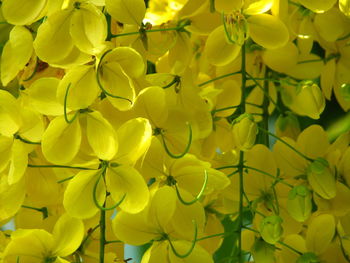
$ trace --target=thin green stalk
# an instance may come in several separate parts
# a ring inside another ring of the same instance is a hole
[[[197,85],[200,87],[204,86],[212,82],[225,78],[231,76],[236,75],[241,73],[241,71],[237,71],[237,72],[230,73],[219,76],[212,79],[199,84]]]
[[[30,141],[21,137],[21,136],[17,134],[13,137],[16,139],[18,139],[23,142],[27,144],[41,145],[40,144],[42,143],[40,142],[36,142]]]
[[[286,182],[282,179],[277,177],[262,170],[252,167],[244,165],[244,168],[253,170],[258,172],[264,175],[266,175],[276,180],[277,181],[282,183],[292,188],[294,187],[294,186]]]
[[[273,137],[287,146],[300,156],[308,161],[312,162],[314,161],[313,159],[308,157],[299,151],[294,147],[285,141],[274,134],[260,127],[257,128],[264,132]]]
[[[34,210],[42,213],[43,215],[43,219],[44,219],[48,217],[48,211],[47,207],[38,208],[25,205],[20,206],[23,208]]]
[[[104,259],[106,240],[106,223],[105,219],[106,215],[106,211],[104,210],[100,210],[100,223],[99,221],[100,229],[100,244],[99,257],[99,261],[100,263],[104,263]],[[102,205],[105,206],[105,205],[106,204]]]
[[[265,130],[269,130],[269,113],[268,109],[269,105],[269,100],[266,95],[264,97],[262,106],[263,112],[262,116],[263,118],[261,125]],[[264,87],[265,93],[269,94],[269,81],[267,80],[269,73],[269,69],[267,66],[265,70],[265,74]],[[268,134],[264,133],[263,139],[263,143],[268,149],[270,145],[269,138]]]
[[[83,167],[74,166],[58,165],[40,165],[28,164],[28,167],[33,168],[67,168],[72,169],[89,170],[98,170],[98,169]]]
[[[264,94],[269,100],[270,101],[274,104],[277,110],[282,113],[283,112],[278,105],[265,90],[260,84],[257,80],[257,79],[252,76],[248,73],[245,74],[249,77],[249,79],[253,80],[253,81],[256,85],[257,86],[262,90]]]
[[[244,183],[244,152],[240,150],[240,155],[238,167],[239,175],[239,215],[238,219],[239,221],[238,236],[239,234],[238,241],[238,261],[239,263],[243,263],[245,261],[244,260],[242,256],[242,237],[243,217],[243,213]],[[241,51],[242,52],[241,57],[241,72],[242,76],[241,89],[241,102],[240,107],[241,113],[245,113],[246,109],[246,83],[247,79],[246,68],[246,53],[245,46],[246,48],[245,42],[242,46]]]

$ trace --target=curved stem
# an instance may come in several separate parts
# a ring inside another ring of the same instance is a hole
[[[174,246],[170,240],[169,238],[168,241],[170,245],[172,251],[177,257],[181,258],[185,258],[189,256],[192,252],[194,248],[197,241],[197,233],[198,235],[197,225],[195,221],[193,219],[192,223],[194,224],[194,236],[190,249],[186,252],[187,253],[181,254],[178,252],[176,250]]]
[[[299,151],[294,147],[285,141],[274,134],[260,127],[258,127],[258,129],[269,135],[273,137],[277,140],[281,142],[291,149],[300,156],[308,161],[312,162],[314,161],[313,159],[308,157]]]
[[[100,74],[101,64],[105,56],[113,50],[107,50],[102,56],[98,64],[96,72],[96,80],[99,87],[104,94],[108,96],[113,98],[125,100],[131,103],[132,105],[132,101],[130,99],[123,97],[115,95],[112,94],[107,91],[106,90],[103,86],[100,79],[99,72]]]
[[[126,196],[126,192],[123,196],[117,203],[110,207],[106,207],[99,204],[97,198],[97,188],[100,181],[104,176],[105,171],[105,167],[101,174],[98,178],[94,186],[93,191],[93,199],[95,204],[100,210],[105,211],[112,210],[119,206],[124,200]]]
[[[181,203],[183,203],[185,205],[191,205],[193,204],[201,198],[203,194],[207,184],[208,179],[208,175],[206,169],[204,172],[204,181],[201,189],[197,196],[191,201],[186,201],[181,197],[180,193],[176,184],[175,185],[176,192],[179,199]]]
[[[65,121],[69,124],[71,124],[76,118],[79,112],[80,111],[76,111],[76,112],[72,119],[70,120],[68,119],[67,112],[67,104],[68,94],[71,84],[72,83],[69,83],[66,89],[64,100],[64,115]]]
[[[48,211],[47,207],[38,208],[24,205],[20,206],[23,208],[34,210],[42,213],[43,217],[43,219],[44,219],[48,217]]]
[[[170,87],[175,84],[179,83],[180,81],[180,76],[176,75],[175,75],[173,80],[168,84],[167,85],[162,87],[164,89],[166,89]]]
[[[42,143],[40,142],[33,142],[28,140],[21,137],[21,136],[17,134],[14,136],[16,140],[17,139],[18,139],[23,142],[27,144],[30,144],[39,145]]]
[[[205,82],[198,84],[199,88],[200,87],[204,86],[210,83],[221,79],[224,78],[231,76],[236,75],[241,73],[241,71],[237,71],[237,72],[230,73],[219,76]]]
[[[190,148],[192,141],[192,128],[190,124],[188,123],[187,123],[189,130],[189,135],[188,142],[185,148],[184,152],[178,155],[171,153],[165,141],[164,135],[161,133],[160,133],[164,147],[165,150],[168,155],[173,158],[176,159],[182,158],[185,154],[187,154]]]

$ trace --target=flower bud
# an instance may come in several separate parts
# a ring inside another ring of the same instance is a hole
[[[274,246],[267,243],[260,239],[258,240],[256,240],[251,250],[254,260],[255,263],[274,263],[275,261],[274,253],[275,249]]]
[[[303,81],[296,87],[284,87],[283,91],[282,96],[283,101],[287,107],[288,107],[294,112],[299,115],[303,116],[307,116],[313,119],[319,119],[320,115],[323,111],[325,107],[325,98],[322,93],[321,89],[316,84],[311,81]]]
[[[277,119],[275,124],[276,130],[276,135],[279,137],[288,137],[296,140],[301,131],[298,119],[297,118],[292,112],[286,112],[286,114],[284,115],[280,115]]]
[[[336,181],[334,175],[331,173],[328,162],[322,158],[318,158],[310,164],[307,169],[307,178],[309,183],[315,192],[325,199],[331,199],[335,197],[336,193]]]
[[[340,93],[344,100],[346,101],[350,101],[350,83],[345,83],[341,85],[340,88]]]
[[[268,216],[263,219],[260,224],[260,233],[265,242],[269,243],[270,244],[274,244],[279,241],[280,237],[282,236],[283,230],[282,225],[281,225],[283,221],[281,217],[277,216]]]
[[[312,204],[311,200],[312,196],[310,191],[307,187],[303,185],[298,185],[300,186],[296,186],[289,192],[288,196],[287,205],[287,210],[289,214],[290,214],[292,218],[299,222],[303,222],[308,219],[311,214],[312,210]]]
[[[247,114],[244,114],[237,118],[237,119],[235,123],[232,128],[234,142],[238,149],[242,150],[243,151],[250,149],[254,145],[258,131],[258,128],[252,116]]]

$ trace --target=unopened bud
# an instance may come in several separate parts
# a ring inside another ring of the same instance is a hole
[[[258,128],[252,116],[248,114],[244,114],[239,117],[238,118],[232,128],[234,142],[238,149],[244,151],[249,149],[252,148],[255,142],[257,133],[258,133]]]
[[[288,137],[296,140],[301,131],[299,122],[297,117],[291,112],[286,112],[285,115],[280,115],[277,119],[275,124],[276,130],[276,135],[279,137]]]
[[[281,217],[277,216],[268,216],[263,219],[260,224],[260,233],[265,242],[269,243],[270,244],[274,244],[279,241],[280,237],[281,237],[283,232],[282,223],[283,221]]]
[[[300,186],[296,186],[289,192],[288,196],[287,205],[287,210],[293,219],[294,219],[299,222],[303,222],[308,219],[311,214],[312,210],[312,204],[311,200],[312,196],[310,191],[307,187],[303,185],[298,185]]]

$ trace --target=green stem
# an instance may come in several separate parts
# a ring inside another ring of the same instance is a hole
[[[74,166],[58,165],[40,165],[28,164],[28,167],[35,168],[68,168],[72,169],[89,170],[98,170],[98,169],[83,167]]]
[[[113,240],[109,241],[105,241],[105,243],[106,245],[114,243],[124,243],[122,241],[118,240]]]
[[[257,128],[264,132],[273,137],[277,140],[281,142],[287,146],[300,156],[308,161],[312,162],[314,161],[313,159],[308,157],[302,153],[285,141],[274,134],[260,127]]]
[[[283,112],[277,104],[265,90],[260,84],[257,80],[257,79],[252,76],[248,73],[245,74],[249,77],[249,79],[253,80],[254,83],[262,90],[264,94],[269,100],[270,101],[274,104],[277,110],[282,113]]]
[[[224,110],[234,109],[240,107],[240,105],[235,105],[237,106],[230,106],[223,108],[212,110],[211,113],[214,114],[217,112],[226,111]]]
[[[222,75],[214,78],[205,82],[198,84],[199,88],[200,87],[204,86],[212,82],[225,78],[231,76],[236,75],[241,73],[241,71],[237,71],[239,72],[235,72]]]
[[[104,259],[106,240],[106,223],[105,219],[106,215],[106,211],[104,210],[100,210],[100,220],[99,224],[100,228],[100,244],[99,257],[99,261],[100,263],[104,263]],[[104,204],[103,207],[105,204],[104,202]]]
[[[68,119],[67,110],[67,105],[68,93],[71,86],[71,83],[69,83],[66,89],[64,100],[64,118],[66,122],[66,123],[71,124],[76,118],[79,112],[80,111],[76,111],[76,112],[71,120]]]
[[[209,0],[210,6],[210,12],[213,13],[216,11],[215,6],[215,0]]]
[[[292,188],[294,187],[294,186],[286,182],[282,179],[277,177],[262,170],[252,167],[244,165],[244,168],[253,170],[265,175],[266,175],[276,180],[277,181],[282,183]]]
[[[40,142],[33,142],[28,140],[21,137],[21,136],[17,134],[13,136],[15,137],[13,138],[18,139],[23,142],[27,144],[30,144],[39,145],[42,143]]]
[[[239,216],[238,221],[239,219],[238,240],[238,261],[239,263],[243,263],[244,261],[243,257],[242,256],[242,237],[243,215],[243,209],[244,181],[244,152],[240,150],[240,155],[238,167],[239,175]],[[241,102],[240,107],[241,113],[245,113],[246,109],[246,83],[247,79],[246,70],[246,53],[245,46],[246,48],[245,42],[242,46],[241,53],[242,51],[241,68],[242,79],[241,86]]]
[[[43,215],[43,219],[44,219],[48,217],[48,211],[47,207],[38,208],[25,205],[20,206],[23,208],[34,210],[42,213]]]
[[[266,130],[269,130],[269,113],[268,109],[269,105],[269,98],[268,100],[267,96],[264,96],[262,107],[263,110],[261,126]],[[265,93],[269,94],[269,81],[267,80],[269,73],[269,69],[266,65],[265,70],[265,74],[264,87]],[[269,138],[268,134],[264,133],[262,138],[263,142],[263,143],[268,149],[270,145]]]
[[[179,31],[183,30],[185,26],[189,25],[189,23],[184,23],[181,25],[176,27],[170,28],[165,28],[153,29],[143,31],[146,33],[160,32],[171,31]],[[140,31],[136,31],[134,32],[130,32],[126,33],[116,34],[115,35],[111,34],[111,38],[123,37],[124,36],[136,35],[140,34]]]
[[[22,81],[25,82],[31,80],[35,75],[37,71],[39,66],[38,59],[37,59],[35,68],[34,69],[34,70],[31,75],[27,78]]]

